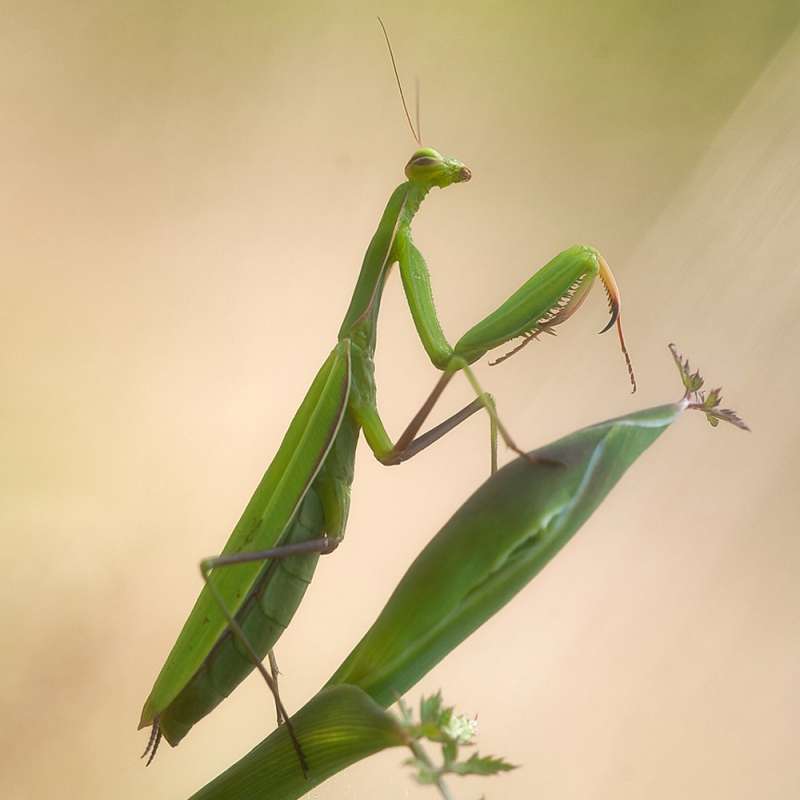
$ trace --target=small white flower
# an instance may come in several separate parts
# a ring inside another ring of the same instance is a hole
[[[460,744],[467,744],[474,738],[477,733],[477,719],[470,719],[463,715],[453,715],[450,719],[447,725],[443,728],[443,732],[449,737],[455,740]]]

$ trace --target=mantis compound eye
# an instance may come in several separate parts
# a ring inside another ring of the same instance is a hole
[[[409,179],[421,178],[435,171],[437,167],[443,166],[444,160],[441,154],[431,148],[421,148],[414,153],[405,168],[405,172]]]

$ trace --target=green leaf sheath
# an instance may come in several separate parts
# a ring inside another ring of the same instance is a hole
[[[333,445],[345,414],[350,387],[350,343],[346,341],[338,344],[320,369],[292,422],[275,457],[266,472],[222,552],[226,554],[263,550],[280,544],[291,529],[302,501],[321,469]],[[168,717],[167,709],[202,669],[209,654],[224,634],[227,627],[225,618],[207,587],[204,587],[167,660],[144,706],[140,727],[150,724],[163,716]],[[265,567],[262,561],[214,569],[210,576],[231,613],[237,614],[250,597]],[[298,583],[288,579],[290,586],[289,598],[302,598],[301,584],[308,573],[310,562],[298,572]],[[319,531],[319,513],[309,505],[301,523]],[[294,607],[278,614],[274,603],[267,603],[267,610],[280,621],[292,615]],[[188,728],[187,705],[183,705],[182,718],[175,735],[182,736]],[[213,687],[214,696],[221,690],[222,682]],[[204,704],[195,696],[198,712]],[[165,730],[167,740],[171,741],[170,732]],[[294,533],[302,535],[298,527]]]
[[[299,768],[296,754],[285,726],[281,726],[242,759],[195,794],[190,800],[295,800],[329,777],[356,762],[388,747],[403,746],[406,742],[406,734],[394,717],[356,687],[338,686],[322,690],[291,718],[308,763],[309,774],[306,780]]]
[[[683,407],[680,403],[658,407],[582,429],[532,453],[537,456],[560,461],[561,467],[516,459],[486,481],[461,507],[412,564],[372,627],[329,681],[328,685],[350,684],[360,686],[381,705],[388,706],[525,586],[575,533],[637,457],[673,422]]]
[[[275,731],[255,749],[194,796],[192,800],[236,800],[244,797],[289,800],[301,796],[327,777],[382,748],[404,743],[391,722],[380,716],[379,706],[389,706],[471,633],[521,590],[577,531],[631,465],[682,412],[684,403],[659,406],[585,428],[533,452],[537,456],[558,460],[562,467],[516,459],[487,480],[460,508],[411,565],[378,618],[320,693],[292,718],[310,765],[310,781],[304,781],[284,727]],[[508,768],[506,764],[477,756],[463,770],[478,773]],[[423,722],[441,713],[441,697],[435,694],[420,709]],[[354,692],[341,705],[335,692]]]

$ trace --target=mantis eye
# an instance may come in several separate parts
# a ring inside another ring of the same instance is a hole
[[[414,153],[405,168],[405,173],[410,179],[419,178],[431,173],[434,169],[442,165],[443,159],[439,153],[431,148],[421,148]]]

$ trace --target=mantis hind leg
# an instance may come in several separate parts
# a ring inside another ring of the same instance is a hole
[[[212,570],[232,565],[290,557],[294,555],[314,553],[327,554],[335,550],[342,539],[331,537],[322,537],[301,542],[296,542],[261,551],[239,553],[204,559],[200,565],[201,574],[213,597],[227,621],[231,633],[239,640],[254,666],[261,675],[272,694],[275,702],[278,724],[285,724],[300,763],[304,776],[308,776],[308,764],[285,707],[279,694],[277,677],[278,673],[277,663],[271,649],[268,654],[270,667],[268,671],[237,621],[227,608],[214,583],[208,580]],[[145,755],[150,752],[149,764],[154,756],[160,737],[160,731],[155,732],[158,725],[156,720],[151,733],[151,743],[155,740],[152,749],[149,742]]]
[[[270,667],[270,671],[277,691],[279,690],[278,683],[278,677],[281,673],[278,667],[277,660],[275,654],[274,649],[270,649],[268,653],[268,658]],[[276,714],[278,727],[286,720],[285,720],[281,712],[281,708],[277,702],[276,705]]]

